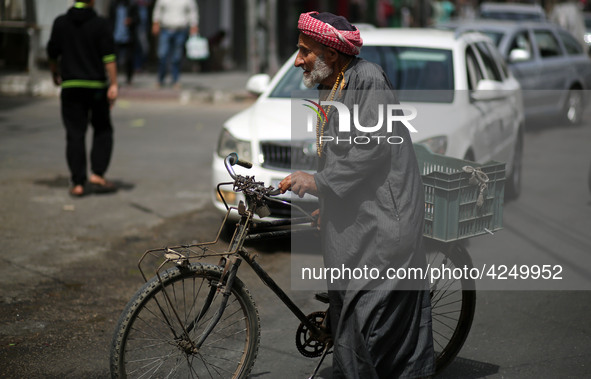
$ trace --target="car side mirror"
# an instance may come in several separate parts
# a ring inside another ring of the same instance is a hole
[[[506,96],[505,90],[500,82],[491,80],[484,79],[479,81],[476,90],[471,93],[471,99],[475,101],[483,101],[500,99]]]
[[[509,58],[509,62],[512,63],[527,61],[531,59],[531,55],[527,50],[523,49],[512,49],[510,53]]]
[[[263,93],[268,87],[270,82],[270,76],[267,74],[256,74],[249,78],[246,85],[246,89],[250,92],[259,95]]]

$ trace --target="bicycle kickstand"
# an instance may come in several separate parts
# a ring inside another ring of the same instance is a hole
[[[319,362],[311,376],[307,379],[314,379],[318,372],[326,356],[330,349],[332,344],[327,343],[325,347],[322,355]]]

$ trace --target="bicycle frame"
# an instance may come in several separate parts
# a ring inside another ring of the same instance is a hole
[[[183,328],[183,332],[186,336],[209,310],[214,294],[219,291],[224,297],[212,320],[197,342],[193,343],[189,350],[197,351],[205,341],[222,316],[235,278],[241,262],[245,261],[262,281],[308,329],[312,335],[318,338],[327,338],[331,336],[312,322],[271,277],[256,260],[256,256],[244,249],[243,245],[250,235],[252,240],[286,235],[290,231],[270,232],[248,235],[249,230],[253,225],[254,210],[247,209],[242,202],[238,208],[229,207],[215,240],[210,242],[189,245],[185,245],[149,250],[145,252],[138,262],[138,267],[144,280],[148,280],[142,268],[142,264],[147,256],[165,252],[163,261],[156,270],[156,274],[161,284],[163,279],[160,275],[164,267],[172,263],[180,267],[186,267],[193,260],[214,256],[221,256],[218,265],[222,270],[222,275],[219,283],[211,288],[206,301],[203,307],[196,318],[185,326],[173,306],[165,287],[162,288],[164,297],[175,314],[176,320]],[[206,247],[218,243],[224,225],[227,221],[232,211],[238,211],[240,218],[229,245],[229,251],[222,253],[213,252]],[[304,222],[307,218],[272,221],[266,224],[270,226],[280,226]],[[183,254],[178,250],[189,250],[189,254]],[[164,315],[163,307],[157,302],[160,311]],[[195,253],[194,249],[200,249],[202,253]]]
[[[134,322],[141,319],[144,314],[170,330],[171,334],[164,333],[167,337],[156,336],[165,346],[174,345],[188,357],[207,353],[216,343],[214,336],[228,317],[235,314],[229,301],[231,294],[233,302],[238,299],[246,320],[245,349],[249,353],[247,366],[237,366],[251,368],[258,348],[260,333],[257,309],[247,289],[238,277],[239,267],[244,260],[266,286],[279,298],[301,323],[296,331],[296,347],[305,357],[322,357],[311,378],[315,376],[324,358],[333,345],[331,334],[327,327],[327,312],[315,312],[305,315],[300,309],[256,260],[256,255],[244,248],[244,242],[289,236],[302,232],[308,233],[316,228],[276,228],[297,224],[310,223],[314,218],[299,206],[273,197],[279,194],[278,190],[256,181],[254,177],[236,175],[231,167],[236,164],[248,168],[249,163],[240,161],[235,153],[226,156],[225,165],[234,182],[218,184],[218,192],[228,209],[214,241],[147,250],[138,261],[139,271],[147,284],[138,291],[121,316],[111,351],[111,373],[120,372],[143,361],[144,345],[138,342],[137,336],[144,332],[142,328],[134,329]],[[463,278],[462,280],[441,282],[437,280],[431,283],[431,301],[442,329],[438,339],[437,370],[443,368],[454,359],[467,337],[473,320],[475,303],[474,280]],[[473,267],[470,257],[460,241],[449,243],[425,237],[425,248],[433,253],[432,267],[441,264],[442,268]],[[290,205],[307,216],[260,222],[255,217],[263,218],[270,214],[268,201]],[[232,212],[238,212],[239,220],[226,250],[216,252],[214,245],[218,243]],[[233,185],[233,190],[244,194],[246,201],[229,208],[219,187],[225,184]],[[126,361],[128,338],[130,334],[137,337],[131,340],[131,353],[137,360]],[[200,284],[187,292],[193,295],[185,296],[185,279]],[[157,268],[149,280],[142,266]],[[170,354],[149,359],[160,364],[159,358],[172,358]],[[327,298],[316,296],[319,301],[327,303]],[[177,287],[183,295],[177,299]],[[145,327],[149,328],[151,324],[144,322]],[[187,302],[191,308],[187,313]]]

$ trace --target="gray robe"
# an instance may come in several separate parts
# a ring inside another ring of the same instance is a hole
[[[337,129],[337,112],[333,109],[329,112],[324,135],[344,138],[376,134],[403,137],[404,143],[397,145],[385,143],[352,144],[328,142],[324,145],[315,179],[319,191],[322,239],[325,267],[376,268],[383,274],[390,268],[424,267],[425,258],[421,248],[424,211],[424,192],[409,132],[399,121],[395,123],[392,133],[386,134],[385,125],[379,133],[360,133],[352,124],[350,134],[339,133]],[[329,285],[331,330],[335,339],[333,366],[333,378],[416,378],[432,375],[434,371],[434,359],[431,324],[430,298],[426,281],[380,280],[342,280]],[[360,105],[359,123],[363,126],[375,126],[378,119],[377,103],[386,101],[393,105],[398,103],[388,79],[380,67],[355,57],[345,72],[345,87],[334,100],[346,104],[352,112],[354,103]]]

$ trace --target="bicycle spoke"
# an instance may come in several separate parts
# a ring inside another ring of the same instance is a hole
[[[182,291],[183,297],[182,295],[183,305],[184,314],[182,318],[183,322],[186,324],[188,319],[186,301],[187,298],[185,286],[185,281],[181,281]]]
[[[201,292],[203,285],[206,281],[206,280],[205,279],[201,279],[198,290],[195,290],[196,279],[194,276],[192,280],[193,288],[193,302],[189,310],[188,315],[192,314],[194,309],[196,309],[197,301]],[[210,285],[210,281],[207,281]]]
[[[439,340],[441,339],[434,338],[433,341],[438,345],[441,350],[443,350],[447,344],[447,343],[449,340],[449,338],[444,337],[445,339],[445,344],[440,343]]]
[[[211,305],[215,303],[218,296],[217,290],[212,296],[210,292],[207,297],[203,304],[202,308],[192,322],[188,325],[188,331],[191,331],[199,327],[198,326],[197,323],[201,322],[203,324],[212,319],[215,316],[213,315],[205,321],[203,318],[207,313],[211,307]],[[214,290],[210,288],[210,291]],[[210,282],[210,286],[212,286],[211,284]]]
[[[163,365],[166,359],[164,359],[161,357],[154,357],[152,358],[142,359],[134,361],[132,362],[141,362],[145,360],[152,360],[154,365],[158,363],[161,363],[155,367],[152,371],[155,372]],[[129,373],[133,376],[133,374],[137,371],[141,370],[150,366],[149,362],[148,364],[138,367],[138,369]],[[149,370],[146,372],[137,378],[141,378],[145,376],[145,374],[149,373],[151,371]],[[170,357],[173,354],[169,354]]]
[[[449,288],[453,285],[458,282],[458,281],[452,278],[447,278],[443,283],[442,285],[438,285],[437,291],[442,292],[448,291]]]
[[[211,362],[207,363],[206,362],[204,358],[205,357],[203,354],[199,354],[200,358],[201,358],[204,365],[209,365],[213,369],[219,374],[220,374],[218,370],[218,369],[227,373],[232,374],[234,373],[234,371],[230,371],[224,368],[219,366],[212,363]],[[208,371],[209,373],[209,370]]]
[[[213,318],[215,317],[215,314],[213,314],[206,320],[201,320],[203,321],[201,324],[201,325],[208,324],[212,322],[213,322]],[[227,303],[223,310],[222,309],[223,314],[225,314],[227,309],[236,301],[231,302],[233,303]],[[231,314],[227,316],[224,320],[225,320],[238,312],[242,310],[239,308]],[[203,331],[207,330],[207,327],[205,327]],[[211,332],[214,333],[216,333],[216,331]],[[219,321],[218,324],[219,326]]]
[[[243,329],[231,335],[224,336],[221,338],[217,340],[213,341],[211,341],[209,346],[210,346],[225,339],[229,338],[233,335],[235,335],[243,332],[247,330],[245,329]]]
[[[451,301],[446,303],[440,304],[438,303],[442,300],[440,299],[435,301],[434,304],[434,306],[432,302],[432,309],[437,309],[441,308],[448,307],[454,304],[460,303],[460,306],[461,308],[462,298],[461,296],[458,300]],[[451,295],[449,295],[445,297],[449,297]]]
[[[207,371],[210,377],[213,378],[212,374],[211,376],[211,371],[209,369],[207,364],[203,358],[204,357],[200,354],[198,355]]]
[[[219,359],[237,364],[241,362],[239,361],[235,361],[231,359],[224,357],[220,357],[216,355],[205,354],[201,353],[202,356],[207,357],[214,357],[217,359]],[[228,351],[233,351],[237,352],[242,353],[245,351],[243,350],[232,350],[221,347],[212,346],[212,348],[217,349]]]
[[[140,342],[143,341],[157,341],[153,339],[150,339],[134,338],[129,340],[130,341],[136,341],[142,344],[137,348],[133,350],[137,351],[146,350],[155,348],[162,345],[167,345],[172,346],[171,342],[166,341],[162,341],[149,345],[145,345],[147,344]]]
[[[434,294],[431,300],[432,304],[436,304],[443,299],[461,292],[461,290],[459,289],[450,289],[452,282],[448,287],[444,288],[438,289],[437,290],[432,292]]]
[[[142,317],[137,317],[138,321],[141,321],[144,325],[145,323],[146,328],[141,328],[137,327],[131,328],[138,333],[144,334],[144,335],[148,336],[147,332],[144,330],[148,330],[151,332],[155,332],[155,329],[153,323],[145,321]],[[163,339],[168,339],[171,337],[168,335],[164,334],[165,332],[160,332],[160,330],[158,330],[161,336],[160,338]],[[171,327],[168,323],[162,322],[163,325],[167,326],[166,332],[171,332],[170,331],[170,327]],[[173,333],[173,337],[174,339],[174,335]]]
[[[173,375],[175,374],[182,363],[181,359],[177,359],[176,365],[170,369],[169,373],[167,374],[165,378],[171,378],[175,377]]]
[[[232,326],[241,322],[243,322],[247,319],[244,317],[242,317],[242,318],[235,321],[230,324],[226,325],[221,325],[221,330],[222,329],[226,329]],[[212,332],[214,333],[209,335],[212,335],[217,333],[221,333],[218,331],[214,332]],[[240,331],[246,331],[247,329],[246,330],[245,328]],[[226,321],[225,319],[224,321]],[[221,324],[221,322],[219,323]]]
[[[157,356],[153,357],[149,357],[138,359],[132,360],[128,360],[128,362],[133,363],[138,363],[147,361],[151,361],[162,360],[163,356]],[[169,354],[169,356],[171,355],[173,354]]]
[[[194,366],[193,362],[194,358],[192,355],[191,357],[187,357],[188,364],[190,369],[189,374],[192,376],[190,377],[199,378],[199,375],[195,369]]]
[[[451,326],[448,324],[439,319],[435,319],[436,322],[446,327],[452,331],[452,332],[455,331],[456,323],[457,325],[457,320],[452,320],[455,321],[455,322],[453,326]]]
[[[457,310],[453,310],[442,312],[440,311],[436,312],[432,312],[432,314],[433,316],[450,318],[452,317],[448,316],[450,314],[461,313],[461,309],[455,309]],[[457,317],[456,318],[457,320]]]
[[[168,315],[171,321],[170,324],[172,330],[172,323],[175,319],[179,324],[180,329],[181,327],[182,334],[186,334],[186,331],[182,322],[179,318],[178,314],[175,310],[170,297],[166,291],[166,286],[162,290],[163,298],[164,296],[164,301],[168,310]],[[170,286],[171,287],[174,295],[176,298],[175,289],[175,285]],[[175,303],[176,305],[176,300]]]

